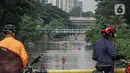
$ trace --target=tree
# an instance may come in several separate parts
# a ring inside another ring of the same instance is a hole
[[[30,16],[33,17],[35,16],[35,20],[37,17],[37,15],[35,11],[38,11],[36,9],[37,5],[40,5],[34,1],[36,0],[19,0],[21,1],[17,0],[0,0],[0,25],[1,23],[0,27],[1,25],[0,29],[1,28],[7,23],[11,23],[15,25],[17,29],[17,32],[15,33],[19,33],[19,29],[23,28],[20,26],[20,24],[22,21],[22,16],[26,15],[25,14]]]
[[[126,20],[126,23],[129,24],[130,27],[130,3],[129,5],[130,1],[130,0],[122,0],[126,7],[126,12],[124,16]]]
[[[112,24],[118,25],[122,23],[118,22],[123,19],[119,19],[121,18],[119,16],[115,16],[114,9],[115,4],[120,3],[122,3],[118,0],[94,0],[98,2],[96,11],[95,16],[97,20],[96,21],[97,24],[111,24],[114,25]]]
[[[38,24],[39,25],[43,23],[43,20],[41,20],[41,17],[40,17],[43,11],[42,12],[42,7],[40,3],[34,0],[21,0],[23,1],[15,0],[0,0],[0,22],[1,26],[0,24],[1,27],[0,28],[2,28],[4,24],[5,25],[7,23],[11,23],[15,25],[17,29],[16,36],[17,39],[22,41],[24,43],[32,42],[38,40],[36,39],[40,36],[40,32],[36,30]]]
[[[85,17],[94,17],[94,13],[91,11],[87,11],[89,12],[82,12],[82,16]]]
[[[1,26],[2,26],[8,22],[12,22],[17,26],[15,27],[19,28],[19,25],[18,25],[21,20],[21,16],[22,16],[26,13],[28,13],[28,11],[32,10],[33,7],[30,5],[35,2],[32,0],[21,0],[23,1],[15,0],[0,0],[0,16],[1,14],[0,18],[1,16],[0,21]]]
[[[35,30],[39,27],[41,27],[47,24],[49,24],[49,26],[59,26],[59,24],[64,25],[65,25],[69,22],[69,18],[68,14],[55,6],[53,6],[49,4],[43,4],[41,3],[37,0],[20,0],[22,1],[16,0],[0,0],[0,28],[4,27],[2,26],[4,25],[9,22],[9,23],[13,23],[16,26],[17,30],[17,35],[18,39],[22,40],[25,43],[32,42],[38,40],[37,38],[39,38],[41,34],[40,35],[40,31]],[[53,22],[57,21],[56,22],[56,23]]]
[[[51,4],[45,4],[44,6],[43,4],[43,9],[44,7],[43,12],[44,10],[42,18],[44,22],[43,24],[45,25],[46,24],[51,24],[49,23],[55,19],[57,19],[59,21],[60,19],[60,23],[61,21],[64,25],[69,23],[69,17],[68,13],[67,13],[60,9],[56,6],[52,6]]]
[[[22,42],[26,43],[31,42],[33,42],[37,40],[40,40],[40,37],[41,33],[35,28],[39,28],[37,26],[38,24],[42,24],[42,20],[40,19],[34,19],[31,17],[27,15],[24,15],[22,18],[22,22],[20,24],[20,29],[18,35],[19,33],[19,38]],[[29,38],[29,39],[28,40],[28,38]]]

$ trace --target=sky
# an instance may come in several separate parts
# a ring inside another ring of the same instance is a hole
[[[93,0],[78,0],[83,2],[83,11],[91,11],[95,13],[96,5],[97,3]]]
[[[95,10],[96,6],[94,5],[98,4],[93,0],[78,0],[83,2],[83,11],[91,11],[95,13]],[[50,1],[52,0],[48,0]]]

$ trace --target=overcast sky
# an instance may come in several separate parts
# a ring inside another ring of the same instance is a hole
[[[83,11],[91,11],[96,12],[94,11],[96,7],[95,5],[98,4],[93,0],[79,0],[83,2]]]

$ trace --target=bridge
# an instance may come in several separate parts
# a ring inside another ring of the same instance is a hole
[[[69,20],[73,23],[70,25],[74,25],[80,28],[85,28],[90,27],[94,25],[95,25],[95,23],[96,19],[92,17],[87,18],[89,17],[70,17],[70,19]]]
[[[52,29],[42,28],[37,29],[45,32],[45,33],[49,32],[56,33],[83,33],[81,34],[85,33],[86,30],[90,30],[88,29]]]
[[[86,30],[91,30],[90,27],[92,27],[95,23],[96,19],[91,17],[92,18],[78,17],[70,17],[69,21],[70,20],[72,23],[70,24],[72,25],[66,26],[63,28],[39,28],[37,29],[45,32],[59,33],[83,33],[81,34],[85,33]]]
[[[70,19],[69,20],[73,23],[93,23],[97,20],[95,18],[91,17],[87,18],[89,17],[70,17]]]

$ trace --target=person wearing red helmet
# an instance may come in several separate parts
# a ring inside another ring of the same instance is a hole
[[[101,32],[102,36],[108,40],[110,40],[116,36],[114,28],[111,26],[110,26],[106,28],[101,30]]]
[[[104,28],[101,30],[101,33],[102,37],[94,44],[93,48],[93,52],[92,59],[96,61],[97,62],[95,68],[96,66],[96,70],[100,72],[100,71],[104,71],[106,73],[114,73],[114,61],[116,58],[116,54],[115,49],[111,41],[116,35],[115,36],[115,31],[113,27],[112,26],[108,26]]]

